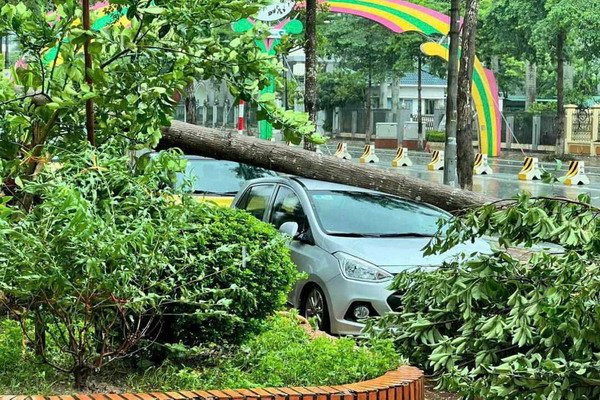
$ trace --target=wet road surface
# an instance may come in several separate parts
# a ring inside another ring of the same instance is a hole
[[[581,186],[568,186],[558,182],[553,184],[549,184],[538,181],[521,181],[517,178],[522,166],[521,162],[506,160],[490,159],[489,163],[494,171],[493,175],[474,176],[474,191],[498,198],[511,198],[524,190],[535,196],[567,197],[574,200],[582,193],[591,195],[593,205],[600,206],[600,167],[586,167],[586,172],[591,181],[591,185]],[[410,152],[409,157],[415,164],[411,167],[394,168],[400,174],[406,175],[441,184],[443,180],[443,171],[427,171],[426,167],[432,155],[426,153]],[[376,153],[380,160],[377,166],[388,169],[392,169],[391,163],[396,151],[378,149]],[[566,175],[568,163],[564,164],[560,171],[555,171],[557,165],[549,163],[540,163],[544,168],[557,176]],[[362,147],[352,146],[348,149],[353,158],[351,162],[357,163],[362,153]],[[335,146],[329,145],[322,149],[325,154],[334,154]]]

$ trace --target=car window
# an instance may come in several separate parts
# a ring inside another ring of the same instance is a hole
[[[298,223],[300,232],[303,232],[307,227],[307,218],[302,206],[300,200],[293,190],[285,186],[281,186],[278,191],[273,205],[273,209],[270,222],[278,229],[286,222],[294,222]]]
[[[183,184],[185,178],[191,178],[192,188],[192,192],[197,194],[220,195],[227,195],[232,196],[236,194],[244,183],[248,180],[274,176],[273,172],[260,168],[234,162],[209,159],[190,159],[188,163],[185,174],[180,174],[178,177],[179,185]]]
[[[274,190],[274,185],[257,185],[250,188],[245,194],[241,202],[238,206],[238,208],[245,210],[258,219],[262,220]]]
[[[429,206],[378,193],[354,191],[310,191],[309,196],[314,208],[317,219],[325,232],[332,235],[356,235],[389,236],[414,235],[433,236],[438,230],[438,220],[448,218],[448,214]]]

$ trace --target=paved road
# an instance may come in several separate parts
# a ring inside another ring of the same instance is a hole
[[[548,184],[536,181],[532,182],[519,181],[517,176],[523,164],[517,161],[492,159],[490,165],[494,171],[494,175],[474,177],[474,190],[498,198],[510,198],[525,190],[536,196],[560,196],[575,199],[582,193],[590,194],[593,204],[600,207],[600,167],[586,167],[587,174],[591,180],[591,184],[587,186],[567,186],[560,183]],[[396,168],[398,173],[416,177],[429,181],[439,183],[443,183],[443,171],[430,172],[426,170],[426,166],[430,159],[430,154],[424,153],[411,152],[409,155],[414,164],[413,167]],[[377,165],[383,168],[391,169],[391,162],[396,151],[388,150],[376,150],[381,162]],[[362,147],[350,145],[349,150],[353,157],[352,162],[357,162],[362,152]],[[329,145],[322,151],[332,154],[335,150],[335,145]],[[550,171],[554,171],[556,167],[554,164],[544,163],[544,168]],[[558,177],[566,174],[567,165],[563,165],[561,172],[554,172]]]

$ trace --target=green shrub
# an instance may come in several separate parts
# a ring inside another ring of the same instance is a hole
[[[442,387],[459,392],[469,399],[600,399],[600,321],[598,317],[600,308],[600,210],[588,204],[590,199],[583,195],[578,203],[568,200],[537,200],[522,195],[518,200],[483,207],[455,220],[445,232],[445,237],[435,238],[430,252],[443,252],[456,245],[487,234],[497,237],[501,249],[490,255],[467,261],[457,260],[432,273],[419,272],[399,275],[392,287],[404,293],[402,306],[397,314],[390,314],[376,323],[374,333],[395,340],[401,353],[410,355],[412,361],[440,375]],[[534,245],[542,246],[527,253],[507,249],[521,244],[527,251]],[[548,242],[558,245],[548,251]]]
[[[51,359],[46,351],[42,355],[45,362],[74,375],[76,386],[82,389],[91,373],[138,350],[143,339],[152,341],[165,332],[194,344],[221,337],[226,341],[239,341],[261,321],[282,306],[297,274],[284,239],[269,225],[258,222],[240,211],[224,209],[196,202],[192,198],[169,190],[177,173],[186,167],[177,153],[164,153],[150,163],[129,168],[129,158],[84,148],[61,154],[62,169],[44,172],[31,181],[18,183],[24,194],[18,203],[31,202],[31,208],[26,212],[10,203],[10,197],[0,198],[0,288],[6,297],[5,305],[18,317],[22,317],[23,311],[42,328],[37,331],[40,340],[45,335],[66,357]],[[174,195],[183,196],[175,202]]]
[[[345,384],[375,378],[399,366],[401,361],[390,341],[382,340],[361,343],[349,338],[334,339],[326,337],[320,337],[312,340],[309,335],[301,326],[295,315],[279,315],[270,319],[263,333],[257,335],[249,340],[232,355],[223,358],[210,367],[202,367],[194,368],[168,363],[158,368],[150,368],[142,377],[134,376],[129,379],[129,384],[136,390],[193,390],[285,386],[317,386]]]
[[[441,131],[428,131],[426,134],[426,141],[429,142],[444,143],[446,140],[446,136],[445,132]]]
[[[216,342],[222,344],[239,344],[250,333],[256,331],[265,318],[284,305],[292,284],[298,275],[295,265],[291,264],[286,242],[281,239],[273,227],[258,220],[249,214],[235,209],[201,206],[209,212],[196,222],[203,225],[203,231],[194,251],[200,254],[213,254],[204,261],[204,269],[209,273],[202,283],[208,287],[218,289],[211,296],[212,300],[224,306],[225,313],[194,313],[195,306],[179,305],[170,309],[168,313],[181,314],[174,317],[167,317],[162,327],[161,342],[176,343],[182,342],[190,346],[195,346],[210,342]],[[247,259],[242,262],[241,253],[232,250],[245,248],[248,255]],[[237,289],[228,293],[229,288]],[[190,276],[190,281],[196,277]]]
[[[38,393],[43,393],[49,391],[53,384],[61,381],[61,377],[51,368],[45,365],[40,365],[27,349],[23,347],[23,337],[21,329],[17,321],[4,319],[0,323],[0,393],[7,395],[12,394],[14,395],[29,392],[33,387]]]

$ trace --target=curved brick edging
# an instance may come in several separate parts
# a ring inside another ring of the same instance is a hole
[[[415,367],[403,366],[378,378],[353,384],[335,386],[275,388],[263,388],[228,390],[190,391],[177,391],[162,393],[119,394],[100,394],[88,395],[80,394],[72,396],[0,396],[0,400],[424,400],[424,373]]]

